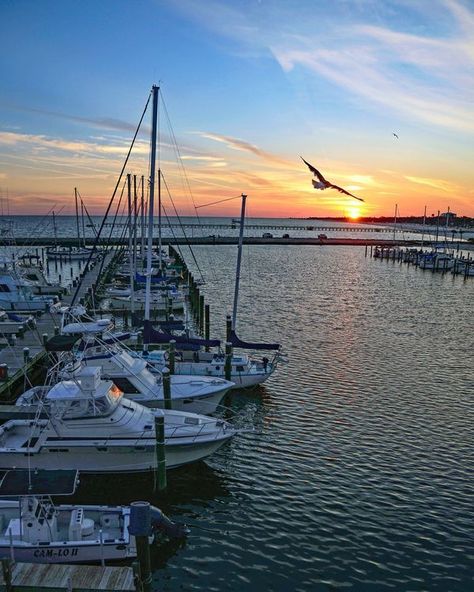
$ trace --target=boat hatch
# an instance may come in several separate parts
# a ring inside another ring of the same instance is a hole
[[[78,481],[79,472],[75,470],[37,470],[31,471],[20,469],[7,471],[0,484],[0,496],[5,497],[16,496],[70,495],[74,494]]]

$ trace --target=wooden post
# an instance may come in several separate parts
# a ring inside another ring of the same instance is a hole
[[[194,316],[197,322],[197,323],[199,327],[199,309],[200,293],[199,288],[196,287],[194,290],[193,306],[194,312]]]
[[[206,304],[205,306],[204,313],[205,320],[204,321],[204,335],[206,340],[210,340],[210,306]],[[210,350],[209,346],[206,346],[205,349],[206,352],[209,352]]]
[[[200,294],[199,301],[199,330],[201,335],[203,334],[204,328],[204,312],[205,308],[204,301],[204,296]]]
[[[155,416],[155,443],[156,441],[155,449],[156,459],[155,482],[155,490],[161,491],[165,490],[167,486],[165,452],[165,441],[164,418],[161,414],[161,416]]]
[[[170,340],[169,345],[169,372],[171,375],[175,374],[175,351],[176,341],[174,340]]]
[[[0,365],[0,380],[5,381],[5,382],[8,381],[8,365],[5,363],[1,364]]]
[[[29,355],[30,351],[28,347],[24,347],[23,350],[24,364],[26,365],[28,364],[30,360],[30,356]]]
[[[133,577],[135,588],[135,592],[143,592],[143,589],[141,580],[140,565],[138,561],[135,561],[132,563]]]
[[[230,315],[227,315],[226,318],[226,340],[229,341],[230,339],[232,327],[232,320]]]
[[[151,592],[152,588],[152,578],[150,554],[149,543],[149,537],[151,530],[150,503],[141,501],[131,503],[130,521],[129,530],[130,534],[135,537],[137,553],[137,557],[139,564],[139,577],[143,592]]]
[[[231,380],[232,368],[232,345],[230,342],[226,342],[225,345],[225,379],[229,381]]]
[[[170,371],[167,367],[162,369],[163,385],[164,407],[166,410],[172,409],[171,392],[171,382]]]
[[[12,569],[11,560],[7,558],[2,558],[2,569],[6,592],[13,592],[12,579]]]

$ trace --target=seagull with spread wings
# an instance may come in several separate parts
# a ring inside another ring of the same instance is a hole
[[[330,188],[335,189],[340,192],[348,195],[360,201],[364,202],[364,199],[356,196],[342,188],[327,181],[319,171],[304,159],[300,156],[303,161],[308,167],[313,174],[317,177],[318,181],[314,179],[312,180],[313,188],[323,190]]]

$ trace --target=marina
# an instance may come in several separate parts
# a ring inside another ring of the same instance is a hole
[[[354,577],[360,585],[377,586],[380,578],[374,562],[397,574],[422,536],[433,539],[456,568],[456,577],[461,586],[470,579],[465,540],[455,536],[458,529],[465,532],[469,497],[451,490],[447,500],[429,485],[460,454],[461,490],[470,470],[464,451],[470,437],[466,419],[471,368],[468,344],[456,338],[441,348],[457,325],[449,311],[466,306],[464,292],[472,292],[470,243],[466,241],[420,240],[417,234],[357,240],[344,234],[354,232],[350,224],[321,228],[336,235],[245,237],[247,194],[240,194],[240,218],[230,226],[239,236],[188,238],[182,224],[183,238],[163,238],[161,168],[156,169],[158,87],[153,85],[148,214],[139,216],[137,177],[127,174],[122,187],[128,198],[128,221],[111,226],[108,237],[101,236],[108,223],[103,217],[93,237],[81,236],[76,188],[76,236],[73,243],[60,243],[58,218],[53,215],[54,243],[30,244],[27,254],[21,241],[9,239],[12,224],[5,234],[1,287],[5,332],[0,358],[0,549],[6,590],[38,586],[29,562],[65,564],[62,573],[51,568],[43,574],[46,590],[88,578],[88,568],[72,568],[68,563],[134,562],[133,572],[90,572],[90,578],[100,577],[99,589],[130,589],[132,573],[134,589],[150,592],[171,578],[173,588],[221,589],[224,584],[239,590],[242,577],[261,589],[310,590],[321,569],[333,588]],[[451,495],[457,495],[457,514],[450,520],[456,545],[446,548],[436,516],[425,520],[426,503],[451,507]],[[254,224],[250,232],[267,228],[311,232],[316,228],[282,224]],[[434,285],[438,298],[423,325],[412,319],[427,312],[426,299]],[[343,556],[357,551],[365,568],[348,577],[352,567]],[[427,587],[443,579],[445,567],[432,561]],[[423,570],[417,558],[402,583],[409,588]],[[318,178],[316,189],[335,188],[351,196],[308,165]],[[385,527],[387,521],[397,525],[403,543],[398,547]],[[456,372],[451,356],[467,358],[466,372]],[[451,410],[449,423],[432,411],[440,405]],[[335,538],[341,545],[329,561],[325,552]],[[457,450],[449,437],[452,422],[457,423]],[[212,570],[202,567],[211,548],[214,555]],[[430,354],[417,347],[421,332]],[[419,270],[431,271],[428,289]],[[397,481],[400,472],[416,487]],[[398,267],[379,265],[382,260],[400,263]],[[432,433],[438,433],[438,442],[433,449]],[[159,224],[155,228],[155,197]],[[52,499],[70,497],[67,504]],[[294,570],[286,569],[290,555]],[[413,520],[419,524],[412,538]]]

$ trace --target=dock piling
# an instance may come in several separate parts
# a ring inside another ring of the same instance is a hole
[[[156,458],[155,481],[155,490],[161,491],[165,490],[167,486],[165,453],[165,441],[164,418],[163,416],[155,416],[155,443],[156,441],[155,450]]]
[[[170,340],[169,345],[169,374],[175,374],[175,361],[176,341],[174,340]]]
[[[150,504],[147,502],[140,501],[131,503],[130,521],[129,530],[130,534],[135,537],[137,552],[137,557],[139,565],[139,578],[144,592],[151,592],[152,576],[149,543],[149,536],[151,532],[151,517]],[[137,573],[134,568],[134,573]]]
[[[171,384],[170,369],[165,367],[162,370],[163,385],[164,407],[168,410],[172,409],[171,394]]]
[[[230,342],[226,342],[225,345],[225,379],[229,381],[231,380],[232,366],[232,345]]]

